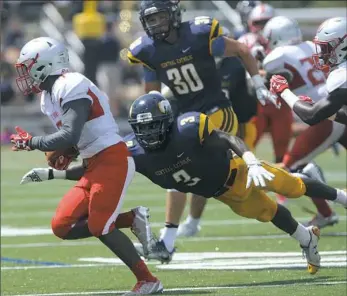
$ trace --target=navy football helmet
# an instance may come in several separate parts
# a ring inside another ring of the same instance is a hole
[[[157,90],[141,96],[132,103],[129,113],[128,121],[133,130],[137,140],[142,147],[147,150],[155,150],[164,146],[168,138],[167,135],[171,128],[174,118],[170,103]]]
[[[179,28],[182,20],[181,14],[181,10],[178,4],[180,2],[177,0],[142,0],[140,6],[140,20],[145,31],[150,38],[157,40],[163,40],[167,38],[170,34],[171,30]]]

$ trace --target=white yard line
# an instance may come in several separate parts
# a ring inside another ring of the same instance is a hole
[[[264,285],[253,284],[248,285],[232,286],[227,287],[225,286],[198,287],[169,288],[164,290],[164,296],[166,292],[185,292],[185,294],[190,291],[207,291],[224,290],[247,289],[254,288],[252,289],[267,288],[280,288],[294,286],[298,286],[302,287],[304,286],[327,285],[339,285],[346,284],[347,281],[311,281],[313,282],[301,283],[303,282],[297,283],[287,283],[268,285],[264,284]],[[128,291],[119,291],[115,290],[113,291],[105,291],[83,292],[69,292],[57,293],[35,294],[17,294],[15,295],[11,294],[7,294],[7,296],[68,296],[91,295],[120,295]]]

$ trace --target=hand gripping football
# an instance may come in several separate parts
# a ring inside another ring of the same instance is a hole
[[[46,159],[49,166],[58,170],[66,170],[74,158],[78,156],[79,153],[77,149],[73,147],[63,150],[61,150],[45,152]]]

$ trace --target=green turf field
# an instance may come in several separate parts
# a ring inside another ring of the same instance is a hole
[[[338,206],[333,206],[340,216],[339,224],[323,230],[319,248],[322,254],[322,269],[313,277],[306,272],[304,260],[297,242],[283,234],[270,224],[264,224],[236,216],[226,206],[211,199],[205,213],[200,234],[194,238],[177,240],[178,251],[172,263],[166,266],[150,261],[150,268],[162,281],[166,289],[165,295],[203,295],[264,296],[286,295],[293,296],[341,296],[347,294],[346,251],[347,247],[346,236],[347,231],[345,210]],[[15,153],[3,147],[1,153],[1,249],[2,253],[1,282],[1,295],[119,295],[133,286],[136,280],[127,269],[96,239],[89,239],[78,241],[61,241],[50,234],[50,221],[60,197],[66,192],[73,183],[68,181],[51,181],[39,184],[18,185],[22,175],[32,168],[45,166],[43,154],[39,152],[27,152]],[[148,206],[151,210],[151,220],[157,233],[163,224],[165,207],[165,191],[151,184],[138,174],[130,187],[123,210],[128,210],[138,205]],[[329,151],[319,157],[317,161],[324,168],[329,185],[346,188],[346,154],[343,150],[338,158]],[[311,216],[303,211],[303,206],[314,209],[308,198],[304,197],[299,200],[291,201],[288,206],[295,217],[302,221],[306,220]],[[258,156],[271,161],[271,146],[265,141],[258,150]]]

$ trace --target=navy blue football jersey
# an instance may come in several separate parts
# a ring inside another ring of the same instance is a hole
[[[146,151],[138,144],[134,135],[128,135],[125,139],[129,150],[134,158],[136,167],[136,171],[147,177],[154,183],[165,189],[175,189],[181,192],[189,192],[203,196],[207,198],[214,196],[217,192],[223,188],[228,178],[230,170],[230,156],[224,148],[212,148],[203,145],[204,138],[210,134],[214,128],[206,115],[196,112],[190,112],[179,116],[173,124],[172,130],[169,136],[168,142],[165,148],[152,151]]]
[[[157,80],[168,86],[172,91],[177,102],[180,113],[192,111],[206,112],[216,107],[222,108],[230,106],[230,102],[222,91],[220,78],[212,52],[211,44],[214,39],[222,35],[222,30],[218,21],[209,17],[198,17],[191,21],[183,22],[178,30],[178,40],[173,44],[163,41],[155,41],[147,36],[142,36],[130,45],[128,53],[128,60],[133,64],[142,64],[146,67],[156,72]]]

